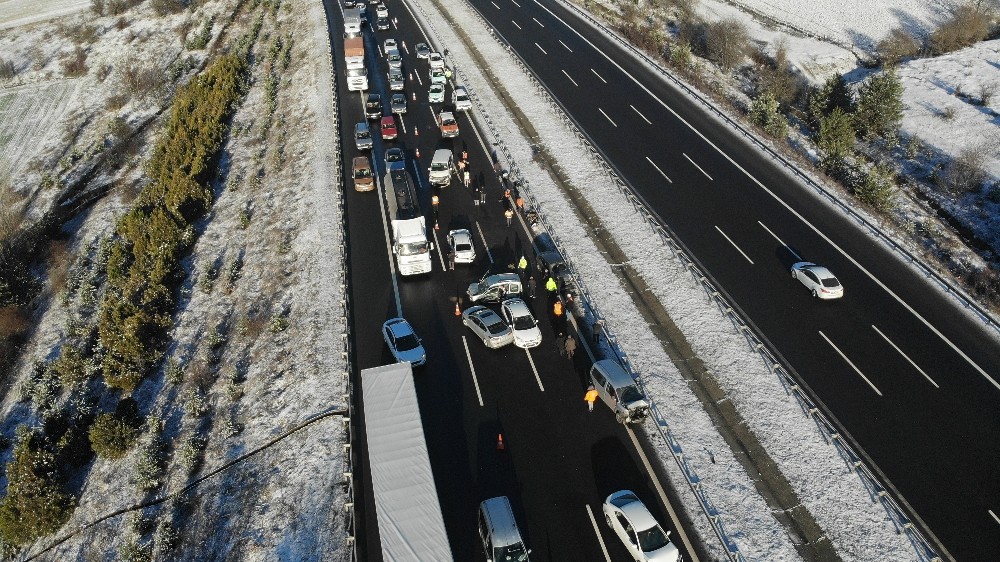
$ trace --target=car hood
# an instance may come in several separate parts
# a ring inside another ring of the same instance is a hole
[[[514,333],[515,343],[518,347],[532,347],[541,343],[542,335],[540,329],[537,327],[521,330],[513,330]]]
[[[416,365],[422,363],[425,358],[425,352],[422,345],[413,349],[402,351],[397,350],[397,355],[400,361],[409,362]]]
[[[644,553],[648,562],[679,562],[679,552],[677,547],[673,543],[669,543],[656,551]]]

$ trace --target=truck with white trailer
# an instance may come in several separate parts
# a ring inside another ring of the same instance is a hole
[[[361,370],[362,397],[370,472],[383,561],[419,561],[436,562],[453,560],[437,493],[423,429],[411,365],[405,362]]]
[[[347,73],[348,87],[348,91],[366,91],[368,88],[368,81],[367,70],[365,64],[365,55],[364,42],[362,36],[355,36],[345,35],[344,42],[344,48],[345,64]]]
[[[405,161],[390,162],[383,182],[390,215],[392,230],[392,251],[395,256],[400,274],[405,276],[431,272],[432,266],[431,252],[434,244],[428,238],[425,218],[422,214],[417,196],[415,182],[405,166]]]

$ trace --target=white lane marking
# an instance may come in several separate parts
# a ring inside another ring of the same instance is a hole
[[[568,51],[572,53],[573,51],[572,49],[565,44],[562,40],[558,40],[560,44],[565,47]]]
[[[585,504],[586,510],[589,518],[591,522],[600,545],[605,558],[606,562],[612,562],[608,552],[599,528],[595,518],[589,504]]]
[[[382,218],[383,226],[383,231],[385,235],[387,253],[389,258],[390,270],[396,309],[400,317],[404,317],[401,305],[401,301],[396,272],[395,259],[392,250],[391,239],[385,206],[385,192],[383,183],[379,174],[376,172],[376,182],[382,203],[379,206]]]
[[[607,118],[609,122],[616,127],[617,127],[617,124],[600,108],[598,108],[600,112],[603,115]]]
[[[645,121],[650,125],[652,124],[650,120],[647,118],[636,108],[632,105],[630,103],[630,107]]]
[[[483,227],[479,226],[479,221],[476,221],[476,228],[479,232],[479,237],[483,242],[483,247],[486,248],[486,257],[490,258],[490,263],[493,264],[493,252],[490,252],[490,245],[486,243],[486,236],[483,235]]]
[[[992,510],[988,510],[988,512],[994,519],[999,525],[1000,523],[1000,517],[997,516]]]
[[[607,81],[599,74],[598,74],[592,67],[591,70],[603,83],[607,84]]]
[[[520,30],[522,30],[521,26],[515,21],[513,20],[510,21]]]
[[[417,72],[412,74],[416,79],[419,85],[421,86],[423,85],[422,82],[419,77],[419,72]]]
[[[757,221],[760,226],[762,227],[784,247],[791,253],[800,261],[804,259],[787,244],[765,225],[761,221]]]
[[[533,17],[532,19],[540,26],[544,28],[545,26],[540,21]]]
[[[717,226],[714,228],[748,261],[751,265],[755,265],[752,259],[727,235]]]
[[[497,2],[490,2],[499,10],[501,9],[500,6],[495,3]]]
[[[905,359],[919,372],[933,385],[937,388],[940,388],[938,384],[922,369],[879,329],[874,325],[870,326],[884,339]]]
[[[401,46],[405,53],[408,55],[410,54],[404,40],[402,43],[401,41]],[[398,31],[398,26],[397,29]]]
[[[482,408],[484,404],[474,366],[465,335],[462,335],[462,339],[465,349],[476,391],[479,403]]]
[[[573,86],[579,86],[568,73],[564,70],[562,70],[563,74],[575,85]]]
[[[686,153],[682,153],[687,160],[693,165],[701,171],[709,180],[714,181],[712,177],[703,169],[689,157]]]
[[[672,505],[667,498],[663,488],[651,466],[642,447],[640,445],[634,433],[630,427],[626,426],[626,429],[637,452],[642,460],[645,467],[660,497],[661,502],[665,507],[674,525],[674,528],[679,535],[689,554],[692,562],[700,562],[700,561]]]
[[[861,271],[871,279],[951,348],[995,387],[1000,391],[1000,383],[990,375],[955,344],[874,275],[809,221],[728,155],[673,109],[659,98],[635,77],[626,72],[624,68],[556,14],[537,0],[533,0],[536,4],[562,23],[618,69],[709,145],[770,196],[832,247],[840,253]]]
[[[544,387],[539,374],[536,368],[529,350],[526,349],[524,350],[529,361],[529,363],[535,376],[538,385],[541,391],[544,392]]]
[[[515,0],[511,0],[518,8],[523,7]]]
[[[441,246],[437,234],[437,229],[432,228],[432,234],[435,241],[436,250],[439,255],[439,260],[442,267],[442,271],[447,271],[443,258],[443,254],[441,250]]]
[[[646,159],[669,183],[673,183],[671,179],[647,156]]]
[[[538,47],[543,53],[547,55],[547,53],[536,41],[535,43],[536,47]]]
[[[485,249],[490,262],[492,265],[494,262],[494,260],[488,244],[486,240],[480,225],[476,220],[476,227],[479,233],[482,240],[483,245]]]
[[[405,135],[406,133],[407,135],[407,130],[403,118],[402,114],[398,114],[397,117],[399,121],[400,127]]]
[[[883,396],[882,392],[874,385],[850,359],[848,359],[846,355],[821,331],[818,332],[825,341],[843,358],[854,371],[858,373],[879,396]]]

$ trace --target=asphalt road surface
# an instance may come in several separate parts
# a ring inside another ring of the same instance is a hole
[[[540,284],[531,305],[543,331],[543,344],[527,351],[511,346],[498,350],[487,350],[456,317],[454,299],[490,268],[508,271],[523,253],[533,262],[532,241],[518,220],[509,228],[504,220],[500,186],[495,175],[490,147],[479,139],[466,115],[458,114],[461,136],[454,140],[442,140],[432,117],[436,108],[427,103],[428,63],[415,57],[414,44],[425,39],[400,1],[387,2],[395,26],[388,31],[364,30],[370,89],[388,101],[387,66],[379,49],[387,36],[401,41],[408,105],[398,140],[384,142],[376,132],[371,158],[380,182],[385,172],[384,150],[394,145],[405,148],[408,170],[418,179],[421,204],[429,224],[433,223],[426,169],[435,148],[450,147],[457,157],[468,150],[474,189],[465,189],[457,179],[439,191],[441,200],[431,274],[404,278],[395,271],[388,248],[382,191],[355,193],[351,179],[350,159],[358,153],[353,144],[353,124],[363,120],[363,94],[347,91],[342,58],[342,14],[336,2],[326,1],[335,61],[340,109],[349,245],[349,278],[352,309],[355,378],[360,370],[393,361],[379,333],[385,319],[403,315],[422,338],[429,361],[414,372],[427,442],[445,523],[455,560],[483,559],[475,522],[479,501],[499,495],[508,495],[533,560],[628,560],[630,556],[602,519],[601,502],[612,492],[626,488],[636,492],[671,536],[687,560],[691,559],[627,431],[601,403],[589,414],[583,398],[589,361],[583,346],[572,361],[558,354],[548,312],[551,303]],[[381,559],[366,456],[360,446],[365,442],[364,427],[354,427],[360,433],[355,450],[355,477],[364,497],[358,500],[363,515],[357,523],[360,560]],[[453,272],[445,269],[445,237],[452,228],[467,228],[473,233],[478,257],[473,265],[458,264]],[[474,190],[486,188],[485,205],[474,205]],[[355,402],[354,424],[361,424],[360,402]],[[496,448],[501,434],[505,445],[502,451]]]
[[[776,165],[745,145],[735,133],[704,112],[655,73],[626,54],[612,41],[552,0],[470,0],[472,4],[527,63],[607,159],[690,251],[819,401],[937,539],[942,550],[959,560],[996,560],[1000,547],[1000,353],[995,334],[961,307],[931,288],[930,284],[841,213],[792,180]],[[789,273],[790,264],[804,259],[830,267],[845,287],[845,298],[835,302],[816,301]]]

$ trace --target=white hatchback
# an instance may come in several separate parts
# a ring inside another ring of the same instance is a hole
[[[475,261],[476,255],[472,236],[469,230],[465,229],[456,229],[449,232],[447,239],[449,245],[455,253],[455,264],[460,263],[471,264]]]
[[[663,530],[646,507],[631,490],[621,490],[608,496],[603,505],[606,522],[620,539],[633,558],[639,562],[678,562],[680,558],[678,549],[669,539],[669,533]]]
[[[810,290],[813,297],[823,299],[834,299],[841,298],[844,293],[844,288],[836,277],[826,268],[810,262],[797,262],[791,266],[791,274],[793,278],[799,280],[806,288]]]
[[[501,315],[506,323],[510,326],[514,334],[514,345],[525,349],[539,346],[542,340],[542,335],[537,323],[526,303],[520,298],[505,299],[501,304]]]
[[[443,58],[441,54],[437,52],[431,52],[428,57],[429,64],[431,69],[438,69],[443,72],[445,64]]]

